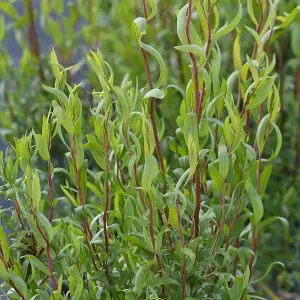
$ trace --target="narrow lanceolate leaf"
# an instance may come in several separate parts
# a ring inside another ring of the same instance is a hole
[[[261,121],[258,127],[257,132],[257,144],[259,152],[260,153],[262,153],[264,146],[265,137],[267,129],[268,128],[270,115],[268,113]]]
[[[5,262],[8,262],[9,256],[9,246],[5,232],[3,227],[1,225],[0,230],[0,243],[3,255]]]
[[[247,5],[248,13],[253,23],[257,26],[258,26],[258,22],[255,16],[253,5],[253,0],[247,0]]]
[[[251,284],[255,284],[264,280],[270,272],[272,270],[273,266],[278,265],[282,267],[283,268],[285,267],[283,263],[281,262],[274,262],[270,264],[265,273],[261,278],[251,281]]]
[[[151,8],[151,10],[152,10],[150,15],[148,16],[147,21],[149,21],[156,15],[157,11],[157,5],[155,0],[147,0],[148,3]]]
[[[225,145],[224,144],[220,144],[218,147],[218,151],[219,167],[219,171],[224,181],[226,179],[229,169],[229,156]]]
[[[226,24],[216,32],[213,36],[216,38],[223,36],[231,32],[237,26],[241,19],[243,14],[243,8],[241,3],[239,1],[239,10],[237,16],[228,24]]]
[[[1,15],[0,18],[0,42],[4,39],[5,35],[5,28],[6,30],[5,26],[5,22],[4,15]]]
[[[252,109],[257,107],[264,102],[273,90],[273,87],[276,76],[275,75],[270,78],[265,79],[262,84],[258,87],[254,97],[249,101],[249,103],[246,108],[248,110]]]
[[[16,287],[22,294],[25,298],[26,299],[28,299],[28,289],[26,284],[23,279],[19,276],[16,276],[12,271],[10,272],[9,273],[9,279],[13,282]]]
[[[285,218],[277,216],[272,216],[274,217],[270,217],[263,221],[258,224],[257,228],[258,232],[262,230],[264,228],[270,224],[271,224],[276,221],[280,221],[283,227],[285,235],[288,233],[289,225],[288,221]]]
[[[50,154],[48,150],[48,142],[45,138],[45,137],[40,134],[35,134],[36,144],[37,149],[39,152],[42,158],[47,161],[50,160]]]
[[[153,156],[148,156],[145,158],[144,171],[143,169],[142,181],[142,185],[145,190],[145,191],[150,192],[153,180],[154,180],[155,174],[157,170],[157,163]]]
[[[188,4],[186,4],[186,5],[182,7],[178,14],[177,19],[177,32],[179,39],[180,40],[182,44],[188,44],[188,42],[186,34],[186,20],[187,16]]]
[[[190,136],[189,134],[188,143],[189,158],[190,166],[189,177],[192,177],[194,174],[196,169],[197,163],[197,150],[196,145],[191,134]]]
[[[267,186],[272,170],[272,165],[270,164],[265,166],[261,174],[260,191],[261,195],[264,195],[266,190]]]
[[[164,96],[164,91],[160,89],[156,89],[158,88],[154,89],[153,89],[146,93],[144,97],[143,98],[143,99],[152,98],[163,99],[165,95]]]
[[[49,87],[45,85],[42,85],[44,89],[50,93],[54,94],[59,100],[60,101],[62,101],[66,108],[67,106],[68,108],[68,104],[69,100],[67,96],[61,91],[55,88]]]
[[[33,174],[32,187],[32,196],[33,208],[34,210],[38,210],[39,209],[39,205],[41,197],[40,181],[39,178],[37,171],[36,170]]]
[[[145,263],[141,265],[137,272],[135,276],[135,282],[133,290],[139,297],[141,295],[144,287],[147,281],[148,277],[149,269],[148,264]]]
[[[185,52],[192,53],[200,57],[202,61],[204,61],[206,57],[205,52],[203,48],[199,46],[194,44],[189,44],[191,45],[186,45],[176,46],[174,47],[176,50]]]
[[[146,44],[141,41],[139,41],[140,46],[146,51],[148,52],[155,58],[159,65],[160,69],[160,75],[156,85],[156,88],[160,89],[159,88],[166,83],[167,77],[167,68],[165,63],[161,55],[157,50],[150,46]]]
[[[253,209],[254,219],[254,224],[258,224],[262,218],[264,213],[264,208],[262,202],[261,196],[256,193],[255,191],[251,191],[249,194],[249,195]]]
[[[25,255],[22,257],[29,259],[30,263],[45,274],[49,276],[51,275],[51,273],[47,267],[37,258],[35,256],[31,255],[27,254],[29,255]]]
[[[5,266],[3,261],[1,259],[0,261],[0,278],[5,281],[8,281],[9,279],[9,275],[8,271]]]
[[[241,69],[243,64],[242,63],[241,53],[240,40],[240,30],[237,30],[237,34],[235,40],[234,39],[233,54],[233,58],[234,66],[236,70],[240,70]]]
[[[169,212],[169,216],[168,220],[172,227],[176,229],[178,229],[178,226],[177,213],[175,208],[174,205],[170,205],[168,206]]]
[[[218,188],[221,192],[223,189],[223,179],[221,175],[218,171],[213,164],[209,164],[208,167],[209,172],[213,182]]]
[[[147,22],[145,18],[140,17],[136,19],[135,19],[132,24],[132,30],[136,35],[138,39],[142,36],[146,34]]]

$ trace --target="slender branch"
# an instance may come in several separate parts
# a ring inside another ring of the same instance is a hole
[[[181,266],[182,277],[181,296],[182,299],[185,299],[185,295],[186,285],[187,276],[186,261],[185,256],[183,252],[181,252],[182,265]],[[181,216],[179,208],[179,200],[177,196],[176,203],[176,208],[178,224],[178,228],[180,237],[181,245],[181,249],[184,249],[185,245],[182,227],[181,220]]]
[[[69,135],[71,157],[74,169],[75,175],[75,179],[77,188],[78,198],[79,196],[80,205],[84,207],[85,203],[81,187],[80,178],[80,171],[77,166],[76,159],[76,149],[73,135]],[[90,239],[91,241],[93,237],[91,231],[89,231],[88,218],[84,216],[84,222],[83,226],[86,237],[88,247],[92,253],[93,254],[97,254],[96,248],[94,244],[90,244]],[[94,256],[92,255],[92,262],[96,270],[98,270],[97,266],[94,259]]]
[[[200,174],[200,170],[199,165],[197,165],[195,174],[196,194],[196,205],[194,215],[194,228],[193,230],[195,238],[197,238],[199,234],[199,215],[201,207],[201,191]],[[198,124],[199,125],[201,116],[200,110],[201,106],[201,100],[199,92],[199,88],[198,73],[196,58],[193,53],[189,53],[192,65],[193,71],[193,77],[195,88],[195,111],[197,116]],[[190,32],[190,27],[192,11],[192,0],[189,0],[188,5],[188,9],[186,23],[186,32],[188,43],[192,44]],[[205,85],[203,84],[202,90],[202,94],[204,94]],[[200,127],[198,125],[198,132]]]
[[[109,198],[110,188],[109,181],[110,180],[106,179],[105,186],[105,203],[103,219],[104,236],[105,240],[105,250],[108,256],[109,252],[109,240],[107,232],[108,216],[109,202]],[[105,172],[108,173],[109,169],[109,145],[107,127],[105,123],[104,128],[104,141],[105,161]],[[109,280],[109,275],[107,262],[108,261],[104,262],[105,267],[105,271],[107,279]]]
[[[278,61],[278,66],[280,78],[280,88],[279,92],[280,96],[280,128],[281,132],[283,132],[285,128],[284,108],[284,85],[285,81],[284,62],[285,40],[285,35],[284,33],[280,39],[280,47]]]
[[[167,193],[166,192],[166,179],[165,168],[159,139],[158,134],[156,121],[155,116],[155,98],[151,97],[153,98],[150,98],[150,117],[152,125],[155,143],[156,152],[158,157],[159,162],[160,170],[162,174],[164,182],[162,189],[163,194]],[[149,65],[148,56],[147,52],[141,47],[140,46],[140,50],[142,54],[146,71],[147,78],[150,89],[153,89],[153,85],[152,78],[150,73],[150,69]],[[147,19],[147,10],[146,1],[142,0],[143,6],[144,18]],[[170,248],[172,249],[173,245],[170,233],[169,231],[167,234],[169,241]],[[166,208],[163,210],[167,220],[168,220],[168,209]],[[145,40],[145,36],[142,36],[142,41],[144,44]],[[168,222],[166,226],[169,226]]]
[[[300,67],[298,67],[296,72],[295,79],[295,98],[298,103],[298,113],[297,117],[298,117],[296,133],[295,155],[294,167],[293,172],[293,183],[296,183],[298,172],[300,165]]]
[[[105,250],[108,255],[109,250],[108,247],[107,222],[107,217],[109,205],[109,191],[110,189],[108,180],[106,180],[105,185],[105,206],[104,211],[103,222],[105,241]],[[109,170],[109,147],[108,138],[107,129],[105,126],[104,133],[104,141],[105,161],[105,172],[108,172]]]
[[[26,0],[26,7],[29,19],[29,30],[28,28],[29,36],[29,42],[32,54],[35,56],[38,61],[39,67],[39,72],[40,80],[44,82],[44,75],[41,63],[40,51],[39,47],[39,43],[36,32],[34,21],[34,13],[32,4],[32,0]]]
[[[153,207],[152,202],[150,198],[149,194],[147,194],[149,210],[149,226],[150,236],[152,244],[153,249],[155,253],[155,255],[157,262],[159,270],[158,271],[160,277],[163,277],[163,271],[162,273],[163,268],[161,262],[160,257],[157,251],[156,250],[155,239],[154,228],[153,211]],[[165,299],[167,299],[165,292],[164,285],[161,285],[162,297]]]
[[[50,250],[50,243],[48,238],[43,231],[38,222],[38,220],[36,214],[34,214],[35,222],[36,220],[36,225],[38,230],[42,236],[46,243],[46,252],[48,264],[48,267],[51,274],[50,277],[53,283],[53,286],[56,291],[58,288],[57,282],[54,276],[53,271],[54,273],[52,262]]]

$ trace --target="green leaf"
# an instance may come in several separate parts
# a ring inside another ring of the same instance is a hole
[[[37,213],[38,221],[40,226],[42,226],[44,234],[45,232],[47,236],[50,243],[51,243],[52,240],[54,235],[53,229],[49,221],[45,215],[41,213]]]
[[[258,21],[257,21],[254,13],[253,4],[253,0],[247,0],[247,7],[248,13],[250,17],[250,18],[255,25],[258,26]]]
[[[135,19],[132,24],[132,30],[136,35],[138,39],[142,36],[146,34],[147,22],[145,18],[140,17],[136,19]]]
[[[27,286],[23,279],[21,277],[17,276],[12,272],[9,272],[9,279],[12,280],[12,281],[16,287],[22,294],[25,298],[26,299],[28,299],[28,291]]]
[[[174,229],[178,229],[178,222],[177,213],[175,208],[174,205],[168,205],[169,215],[168,220],[171,225]]]
[[[194,174],[196,170],[197,164],[197,151],[196,144],[193,139],[192,135],[190,134],[188,138],[188,142],[189,160],[190,166],[189,177],[191,178]]]
[[[165,63],[161,55],[157,50],[150,46],[146,44],[141,41],[139,41],[140,46],[146,51],[150,53],[155,58],[158,63],[160,67],[160,76],[156,85],[156,89],[157,87],[158,89],[163,85],[164,85],[167,79],[167,68]]]
[[[242,291],[243,285],[243,277],[239,276],[236,276],[233,281],[233,285],[231,290],[230,299],[233,300],[239,300],[241,297],[243,290]]]
[[[265,135],[266,133],[267,127],[269,123],[269,120],[270,116],[268,113],[261,121],[259,124],[257,131],[257,143],[259,154],[261,154],[264,148]]]
[[[51,93],[58,97],[59,101],[63,101],[62,102],[66,108],[69,104],[69,100],[67,96],[61,91],[55,88],[49,87],[45,85],[42,85],[43,88],[50,93]]]
[[[157,11],[157,5],[155,0],[147,0],[148,3],[151,8],[151,14],[148,16],[147,21],[149,21],[156,15]]]
[[[240,37],[241,35],[239,30],[237,30],[237,34],[235,40],[234,39],[233,52],[233,59],[234,65],[236,70],[240,70],[241,69],[243,65],[242,62],[241,54]]]
[[[262,218],[264,213],[264,208],[263,206],[261,197],[254,191],[253,193],[253,191],[249,193],[250,198],[253,209],[254,219],[254,224],[258,224]]]
[[[146,252],[147,253],[152,255],[153,253],[153,252],[147,245],[144,240],[141,239],[141,238],[134,235],[129,235],[123,234],[122,237],[129,242],[136,246],[140,249]]]
[[[40,134],[35,134],[36,145],[37,149],[39,152],[42,158],[43,159],[47,161],[50,160],[50,154],[48,150],[48,141]]]
[[[206,57],[205,52],[203,48],[199,46],[194,44],[189,44],[191,45],[182,45],[173,47],[176,49],[176,50],[185,52],[192,53],[200,57],[202,61],[204,61]]]
[[[146,192],[150,192],[151,190],[153,179],[154,181],[156,171],[158,170],[157,163],[154,157],[152,156],[146,156],[145,158],[145,162],[142,177],[142,185],[144,189]]]
[[[195,262],[196,255],[195,254],[191,249],[187,248],[183,248],[182,250],[181,248],[181,252],[188,256],[191,260],[193,262]]]
[[[19,16],[18,15],[17,11],[12,2],[8,1],[1,1],[0,4],[0,10],[1,10],[6,14],[13,19],[15,19]]]
[[[72,298],[74,300],[78,300],[82,299],[83,287],[83,282],[82,282],[78,284],[74,294]]]
[[[177,32],[179,39],[180,40],[182,44],[188,44],[188,42],[186,34],[186,20],[187,16],[188,4],[187,4],[181,8],[178,14],[177,19]]]
[[[162,99],[165,97],[164,92],[163,90],[155,88],[156,89],[153,89],[148,92],[144,95],[143,99],[151,98]]]
[[[285,236],[288,233],[289,225],[288,221],[284,218],[279,216],[272,216],[274,217],[270,217],[265,220],[261,222],[257,225],[257,230],[258,232],[262,230],[263,228],[272,223],[276,221],[280,221],[282,223],[284,230]]]
[[[272,166],[273,165],[269,164],[265,166],[261,174],[260,183],[260,194],[263,195],[265,194],[266,189],[272,170]]]
[[[9,274],[2,260],[0,260],[0,278],[5,281],[8,281],[9,279]]]
[[[32,187],[32,194],[33,208],[34,210],[38,210],[39,209],[39,205],[41,197],[40,181],[39,178],[38,173],[36,170],[33,174]]]
[[[278,126],[274,123],[272,123],[272,126],[275,130],[276,135],[277,139],[275,151],[274,152],[268,160],[268,162],[270,162],[275,159],[278,155],[282,146],[282,135],[280,130]]]
[[[135,281],[133,290],[139,297],[142,293],[143,289],[147,282],[149,272],[149,268],[147,263],[143,263],[139,268],[135,276]]]
[[[22,256],[25,258],[28,258],[31,264],[44,273],[49,276],[51,276],[51,272],[50,271],[39,259],[32,255],[27,254],[27,255]]]
[[[3,227],[1,225],[0,230],[0,239],[1,247],[5,263],[6,262],[8,262],[9,258],[9,246],[5,232]]]
[[[215,185],[216,185],[220,192],[221,191],[223,190],[223,179],[221,175],[212,163],[208,165],[208,169],[212,180]]]
[[[285,267],[283,263],[281,262],[280,262],[276,261],[278,262],[274,262],[270,264],[265,273],[261,278],[254,280],[251,281],[251,284],[255,284],[260,282],[264,280],[270,272],[275,265],[278,265],[282,267],[283,268]]]
[[[215,38],[217,38],[225,35],[229,33],[237,26],[241,19],[243,14],[243,9],[242,5],[239,0],[239,10],[237,16],[228,24],[226,24],[216,32],[213,36]]]
[[[223,178],[223,182],[226,178],[229,170],[229,156],[225,145],[223,144],[219,144],[218,149],[219,170],[219,172]]]
[[[246,108],[248,110],[252,109],[257,107],[264,102],[273,90],[274,80],[275,82],[276,75],[275,75],[270,78],[265,79],[262,84],[258,87],[254,98],[249,101],[249,103]]]
[[[0,18],[0,41],[1,43],[4,38],[5,36],[5,28],[6,30],[5,24],[5,20],[4,15],[1,15]]]
[[[154,279],[151,284],[151,285],[153,288],[163,285],[174,285],[181,286],[181,284],[176,280],[170,277],[165,277],[166,276],[162,277],[158,277],[154,278]]]

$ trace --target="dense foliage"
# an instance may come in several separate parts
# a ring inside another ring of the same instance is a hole
[[[98,3],[83,1],[69,5],[67,17],[62,17],[66,9],[63,1],[41,1],[41,27],[53,39],[55,47],[50,56],[41,54],[34,26],[34,14],[31,1],[27,0],[25,13],[22,17],[10,2],[0,2],[0,8],[13,20],[12,27],[23,49],[23,54],[19,67],[13,67],[9,52],[1,45],[0,69],[2,80],[1,94],[7,109],[1,111],[2,133],[13,145],[0,157],[1,193],[14,207],[2,211],[0,276],[3,280],[2,291],[12,299],[62,299],[70,296],[74,299],[250,299],[263,292],[272,293],[262,282],[274,266],[278,287],[297,288],[299,273],[294,261],[288,262],[299,242],[294,237],[297,233],[297,188],[300,147],[297,138],[297,108],[300,97],[299,32],[299,8],[292,1],[287,4],[269,1],[219,1],[157,1],[117,1]],[[89,47],[93,49],[85,61],[73,66],[74,57],[81,56]],[[0,18],[0,41],[5,37],[4,18]],[[283,265],[277,259],[287,259],[287,271],[283,271]],[[28,26],[28,42],[22,33],[24,26]],[[288,224],[284,216],[289,219],[292,229],[287,235]],[[291,40],[291,51],[283,46]],[[286,10],[290,12],[276,17],[277,13]],[[134,19],[142,11],[144,16]],[[278,154],[283,142],[284,150]]]

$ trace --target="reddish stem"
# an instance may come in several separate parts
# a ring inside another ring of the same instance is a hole
[[[182,251],[181,256],[182,262],[181,268],[182,276],[181,296],[182,299],[185,299],[186,282],[187,278],[186,261],[184,253]],[[179,236],[180,234],[181,248],[183,250],[185,246],[185,245],[182,227],[181,222],[181,216],[179,208],[179,200],[177,197],[176,202],[176,208],[178,224]]]
[[[49,196],[51,203],[51,209],[49,217],[49,222],[51,223],[53,219],[54,209],[53,203],[54,199],[53,194],[53,186],[52,177],[51,166],[51,162],[49,159],[48,164],[48,178],[49,192]]]
[[[159,140],[155,116],[155,100],[154,98],[150,98],[150,117],[152,125],[155,143],[156,152],[158,157],[160,169],[162,173],[164,181],[164,183],[162,187],[162,191],[164,195],[166,192],[166,179],[165,168]],[[150,89],[153,89],[153,84],[149,66],[148,55],[146,51],[141,47],[140,46],[140,50],[142,54],[146,71],[147,78]],[[146,20],[147,18],[147,12],[146,1],[142,0],[143,5],[144,17]],[[172,242],[171,237],[169,231],[167,234],[169,240],[169,244],[172,249]],[[167,221],[168,219],[168,211],[166,207],[164,211]],[[142,36],[142,41],[144,44],[145,40],[145,36]],[[169,224],[166,225],[169,226]]]
[[[160,277],[163,277],[163,271],[162,273],[163,268],[161,262],[160,257],[157,251],[156,250],[155,239],[154,228],[153,213],[153,209],[152,202],[149,196],[150,195],[146,195],[148,196],[149,216],[149,226],[150,236],[152,244],[153,249],[155,253],[156,258],[159,270],[158,271]],[[162,294],[162,298],[167,299],[165,292],[164,285],[161,285]]]
[[[39,43],[36,32],[34,22],[34,13],[32,4],[32,0],[26,0],[26,7],[29,19],[29,31],[28,29],[29,35],[29,42],[32,54],[37,58],[39,65],[39,70],[40,80],[43,81],[44,81],[44,75],[42,67],[41,62],[40,54]]]
[[[53,274],[53,268],[51,256],[50,249],[50,243],[47,237],[44,233],[38,222],[37,217],[38,216],[34,215],[36,223],[37,228],[38,230],[42,236],[46,243],[46,252],[48,264],[48,267],[51,274],[50,277],[53,283],[53,286],[56,291],[58,287],[56,280]]]

